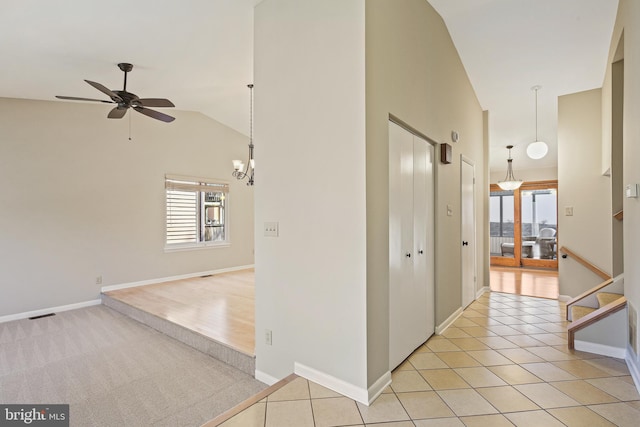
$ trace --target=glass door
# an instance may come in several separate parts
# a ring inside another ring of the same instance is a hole
[[[557,268],[557,183],[532,183],[523,185],[520,190],[521,196],[521,228],[522,254],[521,265],[528,266]]]
[[[492,185],[490,193],[490,243],[491,265],[520,266],[520,248],[519,244],[521,235],[519,227],[519,221],[515,221],[519,216],[516,211],[516,207],[519,206],[519,195],[518,191],[505,191],[501,189],[496,185]]]
[[[521,187],[514,191],[504,191],[496,185],[491,185],[490,192],[490,242],[491,264],[516,267],[525,266],[552,268],[557,268],[557,181],[523,183]]]

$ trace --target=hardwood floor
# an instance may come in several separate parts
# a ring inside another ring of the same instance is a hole
[[[255,356],[255,277],[253,269],[241,271],[143,286],[107,292],[108,296],[194,331],[248,355]]]
[[[499,292],[553,299],[557,299],[559,294],[559,289],[558,274],[557,270],[548,270],[519,268],[496,266],[490,266],[490,287],[492,292]]]
[[[210,276],[180,280],[107,292],[108,296],[199,333],[248,355],[255,356],[255,277],[253,269]],[[546,298],[558,299],[558,271],[490,266],[490,286],[492,291]]]

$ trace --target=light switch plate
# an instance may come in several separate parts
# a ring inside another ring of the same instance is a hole
[[[565,207],[565,216],[573,216],[573,207]]]
[[[638,184],[627,184],[625,188],[625,194],[627,198],[637,198],[638,196]]]

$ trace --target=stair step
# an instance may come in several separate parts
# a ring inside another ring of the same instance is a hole
[[[582,317],[583,317],[591,313],[596,310],[596,308],[581,306],[580,306],[575,305],[571,306],[572,321],[575,321]]]
[[[596,294],[596,296],[600,307],[602,307],[614,301],[615,301],[623,296],[622,294],[604,292],[600,292]]]

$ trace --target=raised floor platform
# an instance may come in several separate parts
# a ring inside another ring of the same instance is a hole
[[[148,285],[106,292],[102,296],[103,304],[198,350],[253,376],[255,375],[255,320],[254,275],[253,270],[244,270],[236,272]]]

